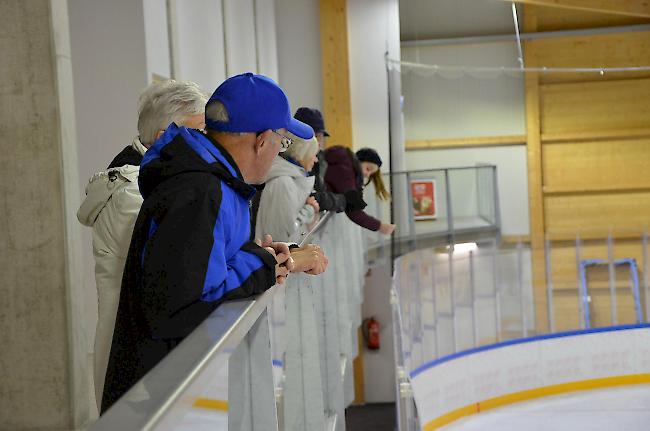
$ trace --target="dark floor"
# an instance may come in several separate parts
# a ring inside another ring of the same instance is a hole
[[[352,406],[346,409],[346,431],[392,431],[396,430],[396,415],[394,403],[381,403],[379,404],[369,404],[357,406]]]

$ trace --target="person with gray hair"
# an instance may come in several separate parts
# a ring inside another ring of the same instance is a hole
[[[98,300],[98,320],[96,328],[94,348],[94,379],[96,402],[100,406],[118,306],[122,278],[134,225],[143,201],[138,185],[140,164],[146,151],[171,123],[201,130],[205,127],[204,107],[208,98],[196,83],[169,80],[149,85],[140,96],[138,106],[138,136],[112,160],[107,169],[92,175],[86,188],[86,198],[77,212],[78,221],[93,229],[93,252],[95,259],[95,275]]]
[[[288,150],[275,158],[265,180],[265,186],[260,196],[255,229],[256,234],[269,234],[277,241],[293,242],[298,243],[304,233],[308,232],[317,219],[319,205],[315,198],[311,196],[314,186],[314,177],[309,175],[315,163],[319,147],[316,137],[306,140],[291,135],[293,143]]]

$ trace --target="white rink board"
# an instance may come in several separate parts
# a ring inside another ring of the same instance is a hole
[[[433,420],[458,409],[501,396],[560,384],[612,377],[650,373],[650,325],[635,325],[622,327],[605,328],[542,336],[485,346],[445,357],[422,366],[411,373],[412,385],[422,427]]]

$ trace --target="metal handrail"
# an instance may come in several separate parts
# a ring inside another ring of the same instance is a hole
[[[301,247],[307,244],[315,234],[319,233],[324,227],[333,215],[333,212],[323,211],[318,222],[316,224],[301,240],[299,244]]]
[[[97,421],[87,429],[97,431],[121,429],[151,430],[156,426],[170,408],[190,386],[212,361],[222,354],[229,354],[241,343],[261,315],[272,302],[279,286],[275,286],[254,298],[224,302],[186,338],[122,397]],[[325,212],[315,226],[304,236],[299,245],[303,246],[328,223],[333,213]],[[139,401],[141,397],[141,383],[146,388],[154,388],[146,402]]]
[[[95,423],[88,429],[95,430],[136,429],[151,430],[170,407],[206,367],[208,363],[219,355],[237,347],[261,314],[272,301],[277,289],[273,287],[254,299],[239,300],[226,302],[221,305],[187,337],[140,381],[146,387],[156,387],[146,404],[134,401],[140,395],[136,385],[119,400]]]

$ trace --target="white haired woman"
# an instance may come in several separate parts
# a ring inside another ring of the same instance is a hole
[[[138,106],[138,136],[116,156],[106,169],[93,175],[86,187],[86,198],[77,212],[78,221],[93,229],[93,252],[95,259],[95,275],[98,300],[98,317],[94,347],[94,383],[97,403],[100,408],[116,317],[123,273],[133,230],[143,199],[138,188],[139,166],[146,151],[172,122],[189,128],[202,129],[206,126],[204,113],[207,97],[196,83],[169,80],[149,85],[140,96]]]
[[[308,174],[313,168],[319,148],[316,138],[309,140],[304,140],[291,135],[293,143],[286,152],[276,158],[267,176],[264,189],[260,197],[255,229],[256,233],[270,234],[275,241],[294,242],[299,242],[302,234],[308,231],[312,224],[316,222],[319,209],[318,202],[311,196],[314,185],[314,178]]]

